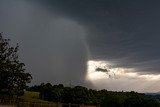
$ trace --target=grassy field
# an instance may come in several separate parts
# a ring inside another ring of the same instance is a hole
[[[25,91],[24,95],[19,97],[21,99],[24,101],[29,102],[35,102],[44,103],[48,103],[48,101],[46,101],[39,99],[39,92],[37,92]]]
[[[31,106],[36,107],[57,107],[57,104],[55,103],[46,101],[39,99],[39,92],[37,92],[25,91],[25,94],[24,95],[19,97],[23,102],[20,102],[19,105],[21,107],[26,107],[24,106],[28,107],[29,104],[29,107],[33,107]]]

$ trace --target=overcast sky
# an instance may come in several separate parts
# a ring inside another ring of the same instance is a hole
[[[10,38],[13,45],[19,42],[20,48],[19,55],[21,61],[25,63],[27,71],[33,75],[33,79],[32,84],[38,84],[42,82],[50,82],[54,84],[62,83],[66,85],[72,84],[75,85],[80,85],[100,89],[105,88],[109,90],[114,90],[119,91],[123,90],[127,91],[150,92],[156,92],[160,91],[160,85],[157,84],[160,82],[160,31],[160,1],[158,0],[150,1],[152,0],[0,0],[0,32],[4,32],[3,34],[5,38]],[[99,71],[96,70],[97,67],[107,69],[107,72]],[[92,71],[87,70],[91,68]]]

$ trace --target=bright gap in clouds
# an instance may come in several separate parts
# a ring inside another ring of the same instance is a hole
[[[100,88],[104,88],[108,90],[118,91],[122,91],[122,90],[126,91],[130,91],[147,92],[157,92],[160,90],[160,86],[158,83],[158,82],[160,79],[160,75],[146,74],[140,74],[135,71],[135,69],[131,68],[133,69],[129,68],[113,67],[113,64],[107,61],[103,61],[91,60],[87,62],[88,67],[87,74],[86,78],[87,80],[92,82],[94,86]]]

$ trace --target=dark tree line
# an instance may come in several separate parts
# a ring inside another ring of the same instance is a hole
[[[49,83],[46,84],[42,83],[44,84],[34,86],[29,88],[29,90],[34,91],[40,92],[40,98],[44,100],[56,102],[67,103],[84,104],[88,104],[101,105],[101,107],[160,107],[160,105],[158,101],[149,97],[145,96],[145,94],[141,94],[136,92],[130,91],[132,92],[114,92],[105,90],[101,90],[97,91],[98,90],[88,89],[86,88],[81,86],[69,87],[65,87],[61,84],[57,85],[52,85]]]
[[[9,41],[10,41],[9,39],[5,39],[2,37],[2,33],[0,33],[0,98],[5,98],[9,97],[12,98],[16,96],[17,97],[22,94],[23,94],[23,91],[26,87],[26,83],[29,83],[32,77],[31,76],[29,73],[25,72],[24,65],[25,67],[25,64],[19,61],[18,54],[18,47],[19,49],[18,43],[16,47],[10,46]]]

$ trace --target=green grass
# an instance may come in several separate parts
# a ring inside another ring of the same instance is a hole
[[[28,107],[28,105],[32,106],[31,105],[33,106],[34,104],[34,107],[39,107],[41,105],[43,107],[43,106],[48,107],[56,107],[57,104],[55,103],[42,100],[39,98],[39,92],[25,91],[24,95],[19,97],[19,100],[20,98],[23,102],[18,103],[21,104],[18,106],[23,107]]]
[[[46,101],[39,99],[39,92],[25,91],[24,95],[19,97],[21,99],[24,101],[29,102],[36,102],[43,103],[47,103],[49,101]]]
[[[48,103],[48,101],[41,100],[39,97],[39,92],[25,91],[24,95],[19,97],[21,99],[24,101],[29,102],[33,102],[44,103]]]

